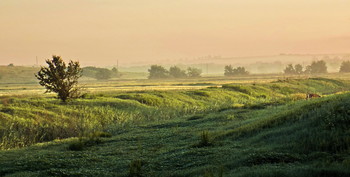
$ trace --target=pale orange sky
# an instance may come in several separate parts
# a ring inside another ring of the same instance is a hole
[[[350,0],[0,0],[0,64],[14,63],[18,65],[34,65],[36,55],[41,63],[53,54],[60,55],[65,59],[79,60],[84,65],[114,65],[118,59],[120,63],[136,63],[140,61],[148,61],[173,60],[181,58],[192,58],[209,55],[236,56],[274,55],[281,53],[350,53]]]

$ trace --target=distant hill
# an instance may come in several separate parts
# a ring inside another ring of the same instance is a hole
[[[37,79],[35,77],[35,73],[37,73],[40,69],[40,67],[36,67],[16,66],[0,66],[0,83],[32,83],[37,82]]]

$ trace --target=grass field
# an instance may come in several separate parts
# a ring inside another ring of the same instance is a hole
[[[333,79],[337,75],[329,75],[323,78],[312,78],[308,79],[297,76],[293,79],[268,75],[239,78],[212,77],[193,80],[150,81],[146,80],[122,80],[96,83],[85,81],[88,85],[87,93],[81,98],[64,105],[54,98],[54,95],[22,94],[16,91],[16,95],[2,92],[0,108],[0,176],[346,176],[350,176],[349,136],[350,122],[349,116],[350,96],[347,92],[350,84],[345,75],[340,79]],[[321,94],[322,98],[304,100],[307,92]],[[17,87],[24,87],[18,83]]]

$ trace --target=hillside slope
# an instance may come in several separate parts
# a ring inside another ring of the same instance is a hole
[[[137,125],[125,127],[115,131],[111,138],[102,133],[89,136],[85,139],[72,138],[34,145],[26,148],[0,151],[0,176],[277,176],[350,176],[350,93],[336,95],[331,95],[316,99],[281,102],[277,104],[266,104],[269,102],[257,102],[238,105],[219,109],[214,109],[203,112],[198,111],[191,114],[179,114],[174,117],[143,122]],[[123,95],[123,99],[135,98]],[[238,88],[231,86],[225,86],[236,90]],[[241,90],[248,91],[249,87]]]

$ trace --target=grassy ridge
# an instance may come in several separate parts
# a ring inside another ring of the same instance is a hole
[[[20,98],[10,97],[2,97],[2,104],[0,104],[0,122],[2,123],[0,129],[0,149],[5,149],[17,147],[22,147],[39,142],[43,142],[58,139],[81,136],[97,131],[103,131],[113,133],[117,132],[122,128],[149,121],[157,121],[175,118],[182,116],[228,109],[236,107],[242,107],[254,109],[261,109],[269,105],[276,105],[300,99],[304,99],[306,92],[311,91],[319,93],[325,93],[342,91],[349,84],[346,82],[327,79],[311,79],[307,80],[286,80],[265,84],[225,85],[221,88],[214,87],[200,90],[182,91],[151,91],[119,93],[97,94],[92,95],[86,94],[82,98],[67,104],[62,104],[57,100],[51,98],[39,97],[24,97]]]
[[[86,108],[85,116],[91,121],[95,111],[99,110],[98,114],[105,114],[115,106],[129,105],[118,109],[130,108],[129,113],[142,110],[146,112],[138,112],[142,118],[131,120],[127,119],[124,125],[113,131],[114,136],[110,138],[100,138],[96,140],[79,151],[69,151],[70,144],[81,141],[75,138],[39,144],[26,148],[4,151],[0,151],[0,175],[11,176],[184,176],[288,176],[350,176],[350,131],[350,94],[332,95],[310,100],[296,99],[295,94],[288,89],[277,89],[269,93],[269,88],[291,88],[295,84],[303,86],[303,82],[322,86],[325,91],[329,91],[324,85],[330,86],[336,91],[343,88],[335,86],[336,81],[315,79],[311,81],[291,81],[262,85],[244,85],[239,88],[235,85],[228,85],[223,88],[213,88],[201,90],[194,95],[194,91],[130,93],[130,97],[119,96],[124,94],[94,96],[79,100],[80,109]],[[183,95],[178,104],[168,103],[154,105],[153,97],[148,97],[153,101],[145,102],[132,94],[153,95],[164,94],[168,96]],[[230,101],[215,108],[206,108],[205,102],[216,100],[212,97],[222,95],[226,98],[231,95],[235,102]],[[54,100],[46,107],[56,111],[67,106],[59,104]],[[159,113],[174,106],[181,113],[162,119],[163,115],[172,115],[171,111]],[[203,108],[195,111],[182,110],[181,103]],[[258,87],[266,92],[260,91],[255,95],[253,87]],[[99,101],[95,106],[89,106],[90,102]],[[106,107],[106,112],[101,111],[98,107]],[[73,102],[68,106],[72,107],[79,103]],[[156,113],[149,113],[148,118],[146,113],[152,110]],[[279,99],[273,99],[272,95],[277,95]],[[288,90],[289,96],[284,94]],[[87,125],[94,125],[93,121]],[[45,103],[51,101],[44,99]]]

